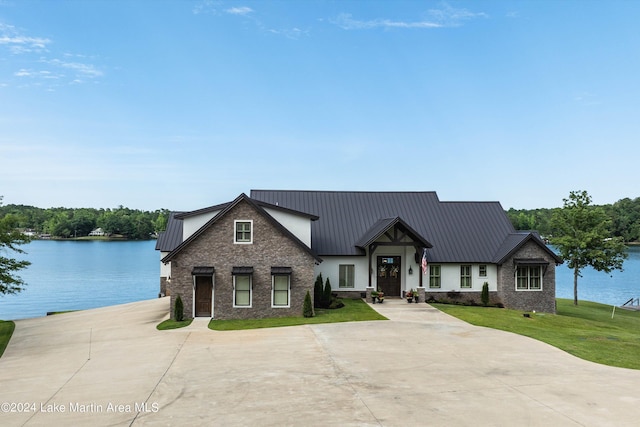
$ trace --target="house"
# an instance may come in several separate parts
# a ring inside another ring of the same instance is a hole
[[[249,196],[243,194],[231,202],[190,212],[175,212],[171,214],[166,231],[160,235],[156,247],[161,253],[161,293],[171,295],[173,307],[175,296],[182,295],[186,317],[203,316],[219,319],[300,315],[306,290],[312,291],[313,283],[318,273],[331,281],[333,290],[342,296],[359,297],[374,290],[383,291],[389,297],[400,297],[410,289],[418,290],[421,300],[454,300],[479,302],[483,284],[488,283],[492,302],[516,309],[555,312],[555,267],[563,261],[548,248],[535,232],[516,232],[499,202],[442,202],[435,192],[359,192],[252,190]]]
[[[98,228],[94,229],[87,235],[92,236],[105,236],[106,234],[103,230],[102,228]]]

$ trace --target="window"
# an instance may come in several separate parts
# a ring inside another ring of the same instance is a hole
[[[355,270],[355,265],[339,265],[339,288],[354,288]]]
[[[235,227],[234,243],[248,244],[252,244],[252,221],[248,220],[237,220],[233,222]]]
[[[272,307],[289,307],[290,293],[290,275],[272,275]]]
[[[461,265],[460,270],[460,288],[472,288],[471,273],[471,265]]]
[[[233,276],[234,280],[234,307],[251,307],[252,298],[251,285],[251,275],[247,274],[237,274]]]
[[[479,276],[482,277],[486,277],[487,275],[487,266],[485,265],[479,265]]]
[[[429,268],[429,288],[434,288],[438,289],[441,288],[441,266],[439,265],[430,265]]]
[[[542,290],[541,270],[541,266],[520,266],[517,268],[516,281],[516,290]]]

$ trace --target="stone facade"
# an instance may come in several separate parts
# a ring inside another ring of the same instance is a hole
[[[234,319],[297,316],[302,314],[303,303],[307,290],[313,296],[315,258],[302,247],[270,222],[263,213],[247,202],[241,201],[176,255],[171,262],[171,280],[167,290],[171,296],[171,307],[174,307],[176,297],[180,295],[184,304],[185,319],[193,317],[194,280],[192,274],[193,268],[199,266],[214,267],[213,319]],[[233,278],[232,271],[233,267],[253,267],[251,307],[233,307]],[[292,271],[290,278],[290,304],[288,308],[272,308],[272,267],[290,267]],[[234,220],[252,220],[252,244],[234,244]]]
[[[555,275],[556,261],[550,254],[537,244],[530,240],[522,246],[519,250],[498,267],[498,297],[503,302],[504,306],[512,309],[528,311],[535,311],[551,313],[556,313],[555,296]],[[515,259],[542,259],[549,264],[542,266],[542,290],[516,290],[516,270]]]

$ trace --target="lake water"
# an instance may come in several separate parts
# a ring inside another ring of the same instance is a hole
[[[28,253],[18,258],[29,260],[32,264],[27,268],[22,270],[17,274],[27,283],[25,290],[15,295],[0,295],[0,319],[7,320],[44,316],[48,312],[87,309],[157,298],[159,290],[159,252],[154,251],[156,241],[58,241],[36,240],[21,247]]]
[[[623,265],[624,271],[615,271],[609,274],[595,271],[591,268],[587,268],[582,271],[582,277],[578,277],[578,299],[613,305],[621,305],[632,298],[640,298],[640,246],[628,247],[628,256]],[[556,297],[573,299],[573,271],[568,268],[565,263],[557,267],[556,274]]]
[[[21,257],[32,262],[31,266],[19,273],[28,285],[24,291],[15,295],[0,295],[0,319],[7,320],[44,316],[47,312],[86,309],[156,298],[159,290],[159,253],[154,250],[156,241],[126,241],[122,242],[88,241],[52,241],[36,240],[22,247],[29,253]],[[622,272],[616,271],[609,275],[589,269],[583,270],[583,277],[579,278],[578,293],[579,299],[619,306],[631,298],[640,298],[640,247],[631,247]],[[573,272],[564,264],[557,268],[557,298],[573,299]]]

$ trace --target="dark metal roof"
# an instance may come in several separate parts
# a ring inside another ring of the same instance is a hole
[[[214,274],[215,272],[215,268],[213,267],[199,266],[194,266],[192,270],[192,275],[199,276],[210,276]]]
[[[183,236],[183,221],[175,219],[178,216],[184,213],[182,212],[171,212],[167,224],[167,228],[164,232],[160,233],[157,240],[155,249],[164,252],[170,252],[182,242]]]
[[[499,250],[506,250],[505,241],[515,230],[499,202],[441,202],[435,192],[345,192],[321,191],[252,190],[250,198],[317,215],[320,219],[312,223],[312,247],[320,256],[341,255],[361,255],[361,250],[357,247],[367,237],[384,225],[385,219],[400,217],[412,229],[434,246],[426,251],[429,262],[493,262]]]
[[[557,264],[563,263],[563,259],[556,254],[542,241],[537,232],[525,231],[526,232],[519,231],[521,232],[515,232],[507,235],[494,256],[493,263],[502,264],[526,243],[531,240],[538,244],[550,254]]]
[[[254,269],[250,266],[241,266],[237,267],[232,267],[232,274],[234,275],[249,274],[253,274]]]

